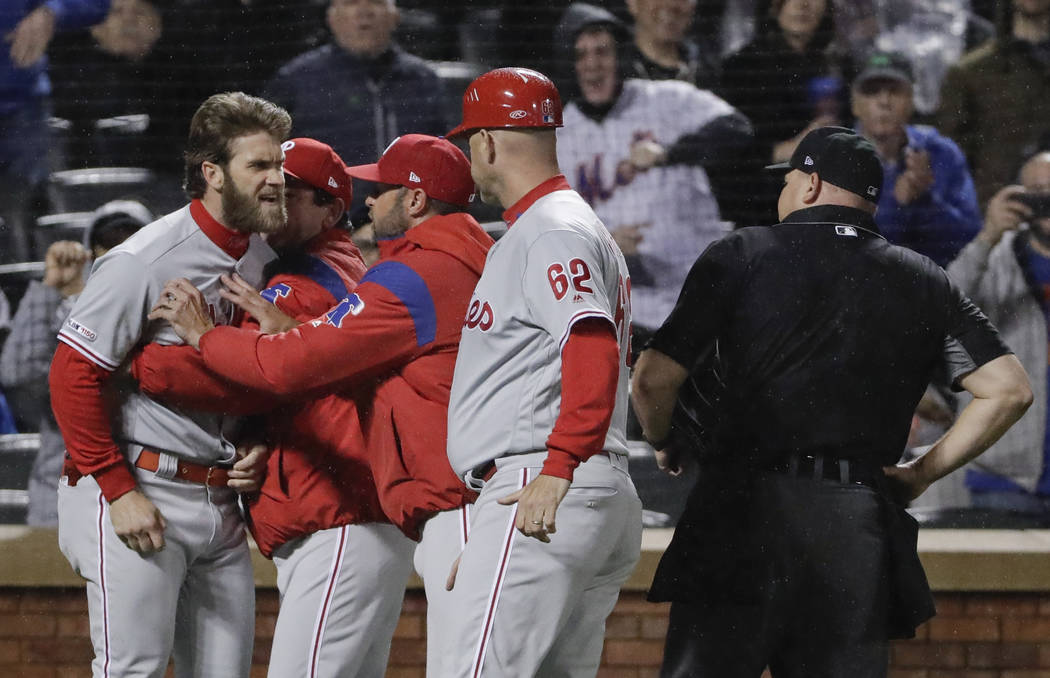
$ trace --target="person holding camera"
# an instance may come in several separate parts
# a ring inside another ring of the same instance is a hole
[[[1029,412],[994,445],[967,468],[965,479],[973,507],[1013,511],[1050,520],[1050,441],[1047,437],[1048,323],[1050,319],[1050,152],[1039,152],[1024,163],[1019,176],[1020,184],[1002,187],[988,203],[983,228],[947,268],[950,277],[987,315],[1030,375],[1034,400]]]

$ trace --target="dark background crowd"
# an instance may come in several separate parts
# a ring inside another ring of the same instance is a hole
[[[707,244],[731,229],[775,222],[778,183],[761,168],[788,159],[805,133],[824,124],[853,126],[873,141],[885,166],[885,187],[876,222],[884,236],[936,260],[992,316],[1031,374],[1037,401],[1020,427],[944,491],[931,493],[934,506],[971,505],[1050,516],[1050,428],[1046,423],[1047,319],[1050,309],[1050,207],[1050,135],[1050,0],[595,0],[591,3],[446,0],[53,0],[14,0],[0,10],[0,180],[0,339],[33,319],[39,336],[5,343],[0,383],[10,402],[0,409],[0,432],[47,432],[46,353],[54,348],[51,327],[89,260],[71,266],[52,243],[96,237],[112,225],[163,214],[183,205],[181,152],[192,111],[211,93],[238,90],[272,99],[292,113],[294,136],[310,136],[331,144],[348,165],[372,162],[400,133],[444,134],[456,121],[465,84],[492,66],[534,67],[555,79],[566,103],[566,125],[559,133],[559,161],[571,184],[593,204],[628,259],[636,289],[637,344],[667,316],[689,265]],[[947,388],[932,386],[915,419],[914,450],[933,441],[959,405]],[[365,187],[357,186],[351,222],[362,245],[369,244]],[[478,207],[478,218],[495,224],[500,216]],[[137,208],[106,204],[115,199],[138,201]]]

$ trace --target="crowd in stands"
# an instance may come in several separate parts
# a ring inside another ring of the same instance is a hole
[[[1050,428],[1046,421],[1047,329],[1050,305],[1050,179],[1050,77],[1050,0],[596,0],[581,2],[330,0],[13,0],[0,9],[0,32],[9,37],[0,50],[0,219],[0,264],[45,260],[44,281],[13,286],[10,312],[0,289],[0,341],[10,325],[0,386],[20,393],[33,360],[9,359],[14,339],[53,349],[52,323],[70,287],[55,282],[58,256],[36,230],[36,219],[55,211],[52,172],[112,166],[145,167],[150,178],[129,195],[157,215],[181,205],[181,150],[190,116],[202,100],[216,91],[239,90],[269,98],[292,113],[293,134],[327,141],[351,165],[372,162],[400,133],[442,134],[450,128],[464,85],[489,67],[516,65],[540,69],[557,82],[565,104],[565,127],[558,132],[559,160],[571,185],[591,203],[628,259],[633,283],[637,348],[670,311],[689,267],[706,246],[730,229],[775,222],[779,180],[762,168],[787,159],[808,131],[827,124],[852,126],[874,142],[884,166],[885,184],[876,219],[883,236],[927,255],[948,272],[1000,327],[1033,378],[1037,401],[1021,425],[968,472],[974,492],[1015,493],[1050,516]],[[14,414],[21,428],[52,430],[37,394],[33,414]],[[351,223],[367,232],[366,189],[358,186]],[[30,307],[35,330],[48,338],[25,338]],[[498,222],[499,216],[476,206],[478,219]]]

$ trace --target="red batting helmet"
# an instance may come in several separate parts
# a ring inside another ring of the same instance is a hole
[[[482,128],[554,128],[562,126],[562,106],[557,89],[549,78],[537,71],[518,67],[508,67],[493,70],[478,77],[467,88],[463,98],[463,122],[446,135],[450,138]]]

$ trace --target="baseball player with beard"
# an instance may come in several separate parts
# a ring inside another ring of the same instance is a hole
[[[269,392],[246,389],[211,372],[192,346],[164,347],[148,345],[133,364],[133,373],[145,393],[181,407],[228,413],[266,413],[265,446],[270,450],[261,491],[248,497],[249,527],[262,554],[274,560],[281,599],[267,673],[274,678],[288,676],[358,678],[380,678],[384,675],[416,544],[387,520],[380,506],[354,400],[339,393],[314,399],[279,399]],[[270,331],[288,323],[293,327],[320,316],[352,293],[366,270],[358,250],[343,226],[352,197],[350,174],[339,156],[326,144],[302,137],[284,142],[288,224],[266,238],[279,254],[275,273],[261,293],[237,279],[222,279],[232,292],[223,294],[251,315],[241,327]]]
[[[448,135],[469,137],[474,180],[484,201],[503,206],[509,230],[492,248],[468,309],[450,399],[448,454],[452,468],[482,488],[472,516],[468,540],[450,580],[456,613],[447,620],[449,645],[440,674],[443,678],[518,676],[595,676],[603,647],[605,620],[639,557],[642,508],[627,470],[625,435],[631,312],[630,281],[623,256],[598,218],[559,172],[554,129],[561,126],[561,105],[557,90],[546,76],[524,68],[503,68],[481,75],[465,90],[462,123]]]
[[[90,278],[62,328],[50,375],[51,402],[69,454],[59,489],[59,546],[75,570],[86,579],[95,676],[162,676],[173,654],[176,676],[230,678],[249,674],[254,632],[254,580],[236,490],[254,490],[261,465],[256,452],[238,460],[235,418],[168,407],[136,391],[120,368],[133,348],[142,343],[176,344],[180,341],[168,323],[147,320],[149,308],[169,278],[186,275],[203,291],[206,306],[217,324],[235,323],[235,306],[220,296],[220,276],[235,272],[258,285],[272,252],[254,233],[276,230],[285,222],[281,144],[292,124],[286,111],[267,101],[236,92],[213,95],[200,106],[191,122],[186,154],[186,189],[191,204],[154,222],[95,262]]]
[[[311,426],[297,426],[296,434],[332,438],[331,449],[352,448],[353,415],[358,419],[378,499],[388,519],[407,536],[420,541],[414,558],[428,595],[428,657],[432,666],[455,640],[447,634],[448,620],[456,614],[444,583],[466,536],[466,505],[475,497],[452,470],[445,453],[448,397],[465,312],[492,240],[471,217],[461,212],[474,194],[468,158],[449,141],[425,135],[405,135],[392,142],[376,164],[349,168],[350,175],[376,183],[375,193],[367,199],[382,256],[351,294],[321,316],[290,331],[268,336],[252,331],[223,327],[213,328],[197,292],[184,281],[174,281],[166,287],[176,300],[160,299],[153,313],[170,320],[191,345],[198,346],[207,368],[231,382],[286,397],[340,392],[357,407],[338,419],[319,419]],[[396,565],[388,567],[388,579],[403,587],[393,599],[399,605],[405,581]],[[391,598],[377,587],[370,600],[378,605]],[[353,491],[364,490],[365,477],[352,482]],[[311,624],[314,618],[303,614],[301,624]],[[328,467],[327,456],[314,463]],[[180,378],[176,372],[166,377],[170,382]]]

